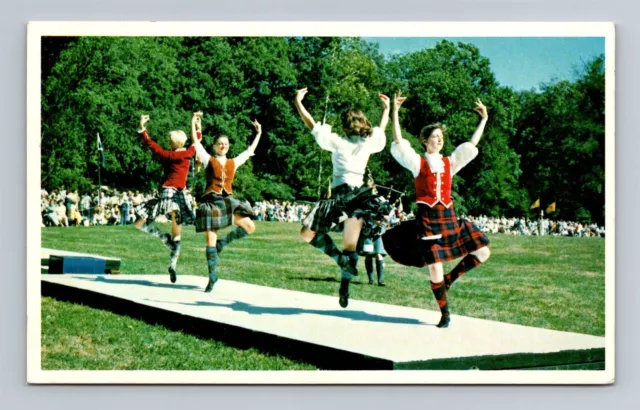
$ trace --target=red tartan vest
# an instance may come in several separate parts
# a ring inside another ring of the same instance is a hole
[[[432,172],[425,157],[421,156],[420,174],[414,179],[416,192],[416,202],[424,203],[430,207],[432,207],[440,201],[445,207],[449,208],[452,204],[451,195],[451,184],[452,178],[450,161],[449,157],[443,157],[444,167],[444,173],[436,173]]]
[[[209,162],[209,166],[206,169],[206,174],[207,188],[204,195],[206,195],[212,192],[222,196],[223,190],[228,194],[232,195],[232,184],[235,172],[235,163],[233,159],[227,159],[224,168],[218,159],[211,155]]]

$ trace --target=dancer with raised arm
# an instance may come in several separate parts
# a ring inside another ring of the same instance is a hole
[[[402,136],[398,116],[399,108],[406,98],[399,91],[394,97],[393,124],[394,140],[391,147],[392,156],[404,167],[411,171],[414,178],[418,208],[415,221],[407,221],[388,231],[382,236],[385,248],[392,259],[403,265],[419,267],[427,266],[430,276],[432,291],[441,311],[441,318],[437,326],[441,328],[449,327],[450,319],[447,297],[447,292],[452,283],[462,275],[486,261],[490,257],[489,241],[483,233],[469,221],[457,219],[451,197],[451,178],[479,154],[477,147],[488,118],[487,109],[478,98],[474,109],[481,116],[481,120],[470,141],[459,145],[449,157],[443,157],[440,153],[443,146],[445,129],[444,125],[437,123],[425,126],[420,132],[419,141],[426,151],[420,156]],[[455,268],[445,276],[443,273],[443,262],[454,260],[461,257],[463,258]]]
[[[206,254],[209,276],[209,280],[204,292],[211,292],[218,279],[217,272],[217,262],[223,249],[234,240],[242,239],[255,231],[255,225],[252,220],[254,213],[252,208],[248,202],[241,202],[233,196],[232,186],[236,170],[253,155],[258,144],[262,133],[261,126],[255,119],[252,123],[256,131],[255,139],[249,148],[236,157],[231,159],[226,156],[229,150],[229,138],[224,135],[216,136],[214,143],[214,155],[209,155],[201,144],[202,133],[201,124],[201,112],[194,113],[192,124],[192,132],[198,160],[205,166],[206,184],[206,189],[196,210],[196,232],[204,232],[206,240]],[[218,231],[232,224],[237,226],[223,238],[218,240]]]
[[[190,201],[187,200],[185,187],[191,160],[195,154],[195,147],[184,148],[187,138],[184,131],[178,130],[169,132],[169,144],[172,150],[166,150],[161,147],[150,138],[144,125],[150,120],[150,115],[142,115],[140,119],[140,128],[138,133],[143,142],[159,160],[163,166],[165,176],[160,197],[153,198],[135,208],[136,221],[135,226],[139,229],[161,240],[170,250],[170,263],[168,268],[171,282],[175,284],[177,264],[181,245],[181,226],[193,224],[196,219]],[[172,223],[172,234],[162,233],[152,224],[159,215],[165,215]]]
[[[341,115],[343,137],[331,131],[331,126],[315,122],[313,118],[305,108],[302,101],[308,90],[304,88],[297,91],[295,103],[298,112],[320,147],[324,150],[331,152],[333,171],[331,187],[334,198],[318,201],[303,222],[301,234],[303,239],[332,258],[341,269],[341,281],[339,291],[339,305],[345,309],[348,305],[350,280],[357,272],[358,253],[356,248],[361,234],[368,238],[380,234],[379,222],[391,211],[391,204],[373,192],[372,188],[363,184],[364,174],[370,155],[382,151],[386,143],[386,139],[384,131],[388,123],[390,106],[388,97],[382,94],[378,95],[384,109],[379,127],[374,128],[361,110],[348,110]],[[337,248],[329,235],[330,230],[343,231],[343,252]]]

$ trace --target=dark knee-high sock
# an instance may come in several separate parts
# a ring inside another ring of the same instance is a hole
[[[463,258],[449,273],[445,275],[444,279],[447,290],[458,278],[462,276],[467,272],[480,265],[481,263],[476,256],[472,254],[469,254]]]
[[[352,277],[357,275],[357,268],[358,256],[357,252],[353,251],[348,251],[346,250],[342,252],[347,262],[345,266],[343,266],[341,270],[343,279],[351,279]]]
[[[340,303],[341,307],[346,308],[348,304],[349,292],[349,286],[350,282],[354,275],[357,275],[357,266],[358,256],[357,252],[353,251],[346,251],[346,250],[342,252],[347,262],[341,268],[341,281],[339,291],[340,299]]]
[[[348,258],[336,247],[332,239],[328,234],[322,233],[317,233],[314,237],[309,243],[314,247],[319,250],[323,252],[334,260],[341,268],[345,266],[348,262]]]
[[[167,245],[171,242],[171,238],[170,234],[166,233],[163,233],[159,230],[152,224],[146,224],[141,227],[141,230],[152,236],[156,237],[161,240],[163,244]]]
[[[450,314],[448,308],[447,295],[446,288],[444,285],[444,281],[438,283],[430,282],[431,289],[437,302],[443,316],[447,316]]]
[[[175,270],[180,253],[181,241],[179,240],[176,241],[173,241],[174,246],[171,249],[170,259],[171,267]]]
[[[216,246],[217,252],[220,253],[223,249],[226,246],[230,243],[235,240],[241,239],[249,235],[243,228],[237,226],[227,234],[224,238],[217,241]]]
[[[217,281],[217,263],[218,255],[216,247],[206,247],[206,255],[208,267],[209,277],[210,281]]]
[[[373,283],[373,260],[372,256],[366,256],[365,261],[365,266],[368,277],[369,283]]]
[[[376,262],[376,268],[378,280],[378,283],[383,283],[384,281],[384,260],[382,259],[377,259]]]
[[[358,274],[357,269],[357,265],[359,258],[359,254],[355,251],[348,251],[344,250],[343,255],[348,258],[348,264],[350,269],[353,276],[357,276]]]

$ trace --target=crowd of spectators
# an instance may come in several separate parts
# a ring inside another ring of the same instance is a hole
[[[120,191],[103,187],[100,191],[80,194],[76,191],[68,191],[63,188],[49,192],[43,189],[41,195],[42,226],[99,225],[123,225],[135,223],[134,207],[158,194],[154,192],[143,194],[138,191]],[[564,220],[554,221],[549,219],[533,220],[526,218],[515,218],[461,215],[461,217],[470,221],[485,233],[500,233],[514,235],[546,235],[580,237],[605,237],[605,229],[595,224],[584,224]],[[254,207],[257,221],[300,223],[310,211],[313,203],[305,201],[291,201],[266,200],[255,202]],[[405,213],[400,205],[390,216],[389,225],[393,226],[406,220],[415,218],[413,213]],[[164,217],[158,217],[157,222],[167,222]],[[194,198],[189,195],[195,209],[196,204]]]
[[[98,191],[82,193],[61,187],[58,191],[53,189],[50,193],[43,189],[41,191],[41,204],[42,226],[66,226],[117,225],[133,224],[135,220],[134,208],[154,196],[155,192],[142,194],[138,191],[126,191],[120,192],[116,189],[111,189],[104,187]],[[165,217],[160,217],[157,222],[167,222]]]
[[[503,217],[499,218],[486,216],[482,215],[477,217],[462,215],[466,218],[480,228],[484,233],[501,233],[515,235],[529,235],[534,236],[545,235],[579,237],[605,237],[605,228],[594,224],[584,224],[576,222],[560,220],[556,221],[544,218],[542,219],[532,220],[528,218],[509,218]]]
[[[256,219],[259,221],[295,222],[296,223],[301,222],[306,215],[310,212],[312,204],[308,202],[290,202],[284,201],[273,200],[269,201],[259,201],[254,204],[254,211],[256,214]]]

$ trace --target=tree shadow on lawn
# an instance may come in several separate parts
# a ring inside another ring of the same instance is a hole
[[[89,277],[75,277],[78,279],[95,282],[99,282],[103,283],[125,285],[135,285],[152,287],[163,288],[177,289],[184,290],[195,290],[202,289],[202,286],[190,285],[185,285],[166,283],[159,283],[147,280],[131,280],[115,279],[107,278],[103,276]]]
[[[435,326],[435,324],[426,323],[413,318],[386,316],[368,313],[363,311],[349,310],[326,310],[308,309],[288,307],[266,307],[249,304],[244,302],[234,301],[230,304],[219,303],[203,301],[197,301],[192,303],[184,302],[173,302],[145,299],[149,301],[161,303],[172,303],[190,306],[209,307],[222,307],[229,308],[234,311],[245,312],[254,315],[270,314],[283,315],[313,314],[327,316],[339,317],[359,321],[366,321],[382,323],[428,325]]]

